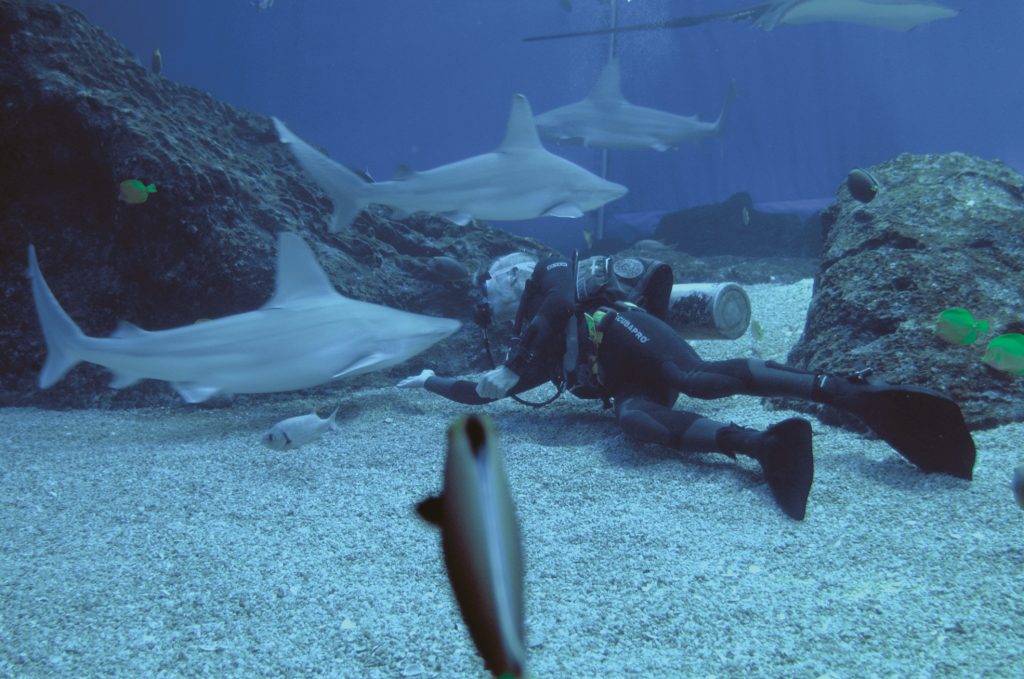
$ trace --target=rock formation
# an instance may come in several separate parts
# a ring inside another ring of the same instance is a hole
[[[923,156],[905,154],[869,169],[883,188],[873,201],[865,205],[853,199],[845,186],[840,187],[837,202],[824,214],[825,238],[824,251],[803,336],[789,355],[789,363],[800,368],[842,373],[868,368],[889,381],[937,388],[953,397],[961,406],[971,428],[987,428],[1024,419],[1024,378],[995,370],[980,361],[988,340],[999,333],[1024,331],[1024,178],[1003,164],[953,153]],[[938,313],[949,307],[964,307],[992,324],[992,332],[968,347],[950,345],[934,333]]]
[[[485,368],[479,333],[470,321],[475,301],[470,280],[446,282],[429,273],[432,256],[452,256],[473,272],[497,256],[516,249],[544,252],[544,246],[476,223],[463,228],[424,214],[397,222],[380,213],[364,213],[350,232],[326,234],[331,206],[277,142],[268,116],[237,110],[196,89],[174,83],[141,66],[133,54],[73,9],[31,0],[0,0],[0,228],[0,313],[6,321],[0,331],[0,404],[90,405],[176,402],[178,397],[165,384],[149,383],[118,391],[108,389],[106,372],[94,366],[79,366],[52,389],[39,392],[34,383],[46,353],[25,276],[27,244],[35,244],[42,269],[61,304],[88,335],[106,336],[123,319],[147,329],[161,329],[252,309],[263,304],[273,291],[274,235],[280,230],[294,230],[310,242],[337,288],[349,297],[468,322],[454,337],[392,372],[402,375],[428,365],[449,373]],[[157,192],[141,205],[118,202],[119,182],[133,177],[156,185]]]

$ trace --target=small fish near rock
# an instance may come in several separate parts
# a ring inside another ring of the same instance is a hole
[[[993,338],[989,343],[985,352],[981,359],[984,363],[997,370],[1020,376],[1024,375],[1024,334],[1014,333],[1006,333]]]
[[[989,332],[989,322],[982,320],[976,320],[970,311],[965,308],[959,307],[945,310],[939,314],[935,331],[938,336],[949,343],[965,346],[972,344],[979,336]]]
[[[870,203],[877,195],[880,189],[880,185],[876,179],[867,171],[860,169],[854,169],[848,174],[846,182],[848,188],[852,196],[861,203]]]
[[[305,415],[288,418],[279,422],[272,427],[262,436],[262,442],[268,447],[275,450],[292,450],[318,439],[329,430],[337,429],[336,423],[337,407],[328,417],[322,418],[315,412]]]
[[[138,179],[130,179],[121,182],[119,186],[120,190],[118,200],[129,204],[140,204],[145,203],[148,199],[150,194],[154,194],[157,192],[154,184],[147,185]]]

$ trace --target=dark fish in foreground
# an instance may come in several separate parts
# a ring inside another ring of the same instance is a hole
[[[497,677],[524,677],[526,646],[524,628],[523,581],[524,573],[519,525],[509,491],[503,458],[491,420],[485,416],[470,415],[458,419],[449,427],[443,493],[418,503],[417,510],[423,518],[440,527],[446,568],[464,620],[487,669]]]

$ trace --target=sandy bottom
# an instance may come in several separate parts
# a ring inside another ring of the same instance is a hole
[[[0,536],[0,676],[194,676],[487,677],[463,626],[443,571],[438,532],[417,518],[412,506],[440,487],[446,426],[467,409],[425,392],[390,388],[353,391],[340,384],[334,401],[294,399],[230,407],[58,412],[30,409],[0,409]],[[565,397],[538,412],[508,401],[485,409],[497,421],[524,538],[530,674],[535,677],[897,677],[1024,676],[1024,514],[1014,502],[1008,482],[1024,451],[1024,423],[975,434],[979,456],[973,482],[920,473],[882,443],[814,422],[816,475],[805,522],[791,521],[776,508],[755,464],[718,455],[685,455],[628,441],[598,405]],[[749,354],[780,360],[799,334],[810,293],[809,281],[789,286],[748,286],[765,337],[695,345],[708,359]],[[273,452],[259,445],[260,434],[275,421],[317,408],[323,413],[339,404],[339,430],[297,451]],[[765,411],[753,397],[690,404],[711,417],[760,428],[796,413]]]

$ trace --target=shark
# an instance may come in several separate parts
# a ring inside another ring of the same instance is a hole
[[[695,116],[686,116],[635,105],[627,101],[621,93],[621,74],[618,60],[613,58],[606,65],[588,96],[583,100],[554,109],[536,116],[535,121],[538,131],[544,136],[562,143],[581,143],[585,146],[614,149],[634,149],[651,148],[662,152],[683,143],[696,143],[717,134],[722,130],[735,97],[735,82],[731,84],[718,120],[706,123]]]
[[[47,356],[37,384],[45,390],[63,378],[69,370],[82,361],[102,366],[113,372],[112,388],[125,388],[143,379],[167,380],[186,402],[202,402],[220,393],[264,393],[297,390],[399,364],[455,332],[461,325],[457,320],[421,315],[344,297],[335,290],[307,244],[295,233],[283,232],[278,235],[275,290],[269,301],[258,309],[200,323],[158,331],[146,331],[123,321],[110,337],[100,338],[85,335],[59,304],[41,272],[34,246],[28,246],[29,275],[33,299],[47,347]]]
[[[349,227],[360,211],[373,203],[388,206],[398,218],[416,212],[436,213],[461,226],[475,219],[491,221],[524,220],[545,216],[576,218],[626,194],[626,187],[604,179],[577,165],[546,150],[542,145],[536,129],[530,104],[523,94],[515,94],[513,99],[504,139],[499,147],[493,151],[420,172],[401,167],[392,181],[366,182],[341,165],[333,161],[295,135],[279,119],[273,119],[280,141],[288,146],[300,166],[329,197],[335,206],[329,230],[335,232]]]
[[[800,25],[823,22],[842,22],[900,31],[907,31],[919,25],[933,21],[958,16],[958,11],[939,3],[926,0],[776,0],[767,7],[765,11],[753,21],[753,26],[768,31],[779,25]]]
[[[524,38],[526,42],[627,32],[690,27],[718,21],[746,22],[761,30],[770,31],[781,25],[801,25],[824,22],[842,22],[899,31],[908,31],[924,23],[957,16],[957,10],[932,0],[772,0],[767,2],[740,9],[701,15],[684,16],[661,21],[584,31],[532,36]]]

